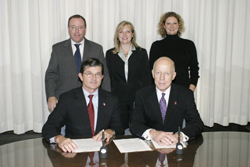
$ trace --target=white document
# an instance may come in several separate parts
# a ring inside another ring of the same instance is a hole
[[[155,148],[155,149],[168,148],[176,148],[176,145],[163,146],[159,145],[156,141],[152,140],[151,141],[153,144]],[[186,144],[182,142],[180,143],[182,144],[184,148],[186,148]]]
[[[76,153],[83,152],[92,152],[99,151],[102,145],[102,141],[98,142],[94,141],[93,138],[89,138],[87,139],[72,139],[72,140],[78,147],[79,148],[75,150]]]
[[[115,144],[121,153],[137,152],[146,151],[152,151],[152,149],[142,140],[138,138],[133,138],[131,139],[121,139],[113,140]]]

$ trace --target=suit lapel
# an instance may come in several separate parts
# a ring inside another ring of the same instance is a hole
[[[89,125],[90,128],[88,130],[89,132],[87,133],[92,134],[91,130],[89,117],[87,107],[86,102],[83,91],[82,90],[82,85],[77,92],[76,95],[76,97],[75,104],[77,108],[77,111],[79,111],[79,115],[78,115],[81,119],[79,120],[82,120],[82,125]]]
[[[161,113],[159,104],[156,92],[155,86],[152,86],[151,95],[148,99],[148,102],[149,106],[147,107],[151,108],[150,111],[154,111],[153,112],[158,120],[161,124],[162,125],[163,125]]]
[[[124,68],[125,64],[125,63],[120,57],[118,54],[118,51],[115,55],[114,57],[113,55],[113,61],[112,61],[114,65],[115,68],[113,68],[117,71],[115,72],[118,73],[123,80],[126,81]]]
[[[178,103],[178,99],[179,99],[178,93],[174,85],[172,83],[171,87],[169,100],[167,108],[167,111],[164,123],[164,125],[166,125],[174,114]]]
[[[85,38],[84,41],[84,47],[83,58],[82,62],[83,61],[91,57],[91,49],[92,51],[91,46],[88,40]]]
[[[106,102],[106,98],[105,94],[103,94],[101,89],[97,90],[99,91],[98,94],[99,92],[98,97],[99,95],[98,109],[98,113],[97,122],[95,134],[96,132],[96,134],[103,129],[100,128],[104,127],[102,125],[104,119],[105,121],[105,110]]]
[[[136,70],[135,69],[139,64],[138,65],[139,61],[137,60],[139,55],[138,56],[137,50],[133,50],[131,55],[128,61],[129,61],[128,66],[129,66],[128,69],[128,80],[129,82],[130,77],[131,76],[135,73]]]
[[[68,61],[69,59],[69,67],[76,67],[76,66],[73,53],[71,45],[71,41],[70,39],[66,41],[64,45],[65,49],[65,54],[64,54],[67,58]],[[78,74],[77,68],[74,68],[75,73]]]

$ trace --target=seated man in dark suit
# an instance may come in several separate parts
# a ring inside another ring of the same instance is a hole
[[[178,141],[178,137],[177,132],[179,127],[181,128],[183,123],[183,119],[187,120],[186,121],[186,126],[181,131],[181,140],[186,141],[196,136],[201,134],[204,125],[196,108],[194,100],[193,92],[186,88],[172,83],[176,75],[174,63],[170,58],[164,57],[160,57],[154,64],[153,68],[152,73],[155,83],[156,84],[149,87],[144,88],[136,92],[135,103],[135,107],[130,128],[132,134],[142,137],[146,139],[152,139],[161,145],[175,145]]]
[[[114,96],[110,93],[98,88],[101,84],[103,77],[104,70],[103,65],[97,58],[91,58],[86,60],[82,63],[80,72],[79,77],[82,82],[82,86],[71,90],[61,95],[58,104],[55,109],[50,115],[42,130],[42,136],[48,141],[53,142],[57,142],[59,147],[65,152],[73,152],[77,147],[73,141],[69,138],[60,135],[61,127],[66,125],[66,134],[65,136],[69,137],[76,136],[80,136],[89,137],[94,136],[93,139],[100,142],[102,136],[101,130],[105,128],[105,138],[107,139],[107,143],[115,134],[123,135],[123,130],[122,125],[120,119],[120,110],[118,104],[118,98]]]

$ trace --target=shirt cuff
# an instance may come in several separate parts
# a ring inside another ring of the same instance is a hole
[[[147,129],[142,135],[143,138],[145,138],[145,140],[151,140],[152,138],[150,136],[149,131],[153,129]]]
[[[185,142],[189,140],[189,137],[182,132],[179,133],[181,133],[183,138],[182,141]]]
[[[50,141],[50,143],[58,143],[55,141],[55,137],[53,137],[49,139]]]

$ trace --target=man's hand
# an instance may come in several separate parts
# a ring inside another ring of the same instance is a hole
[[[57,142],[59,147],[64,151],[62,152],[76,152],[74,151],[78,148],[76,144],[69,138],[65,138],[64,136],[60,135],[59,135],[55,137],[55,141]]]
[[[157,131],[153,129],[149,131],[149,133],[150,137],[160,145],[164,146],[165,145],[175,145],[178,141],[178,136],[177,134],[177,138],[175,134],[174,136],[172,132],[169,132]]]
[[[48,107],[50,112],[52,112],[56,106],[56,105],[58,102],[57,98],[53,96],[51,97],[49,97],[48,100]]]
[[[106,142],[109,142],[111,138],[112,138],[114,134],[112,130],[110,129],[108,129],[104,131],[104,137],[106,140]],[[94,140],[98,142],[101,141],[102,137],[102,131],[100,131],[97,135],[93,137]]]

